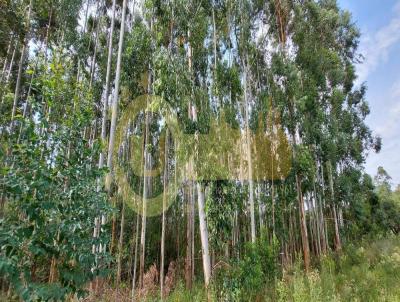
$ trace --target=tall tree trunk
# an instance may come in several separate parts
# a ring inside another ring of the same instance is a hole
[[[108,53],[106,75],[105,92],[104,94],[102,116],[101,131],[101,140],[103,144],[106,144],[107,135],[106,131],[107,113],[108,102],[109,90],[109,86],[111,69],[112,49],[112,44],[113,34],[115,19],[115,8],[116,0],[113,0],[112,13],[111,26],[108,43]],[[102,169],[104,165],[104,148],[102,147],[100,152],[98,165],[99,169]],[[101,219],[99,218],[96,219],[95,228],[96,229],[100,230],[100,223],[105,222],[105,216],[101,214]],[[98,231],[97,236],[101,235]],[[100,190],[100,184],[97,189]],[[98,284],[98,278],[95,283]],[[100,254],[102,248],[100,246]],[[115,228],[115,225],[112,226]]]
[[[88,19],[89,8],[91,0],[87,0],[86,8],[85,11],[84,24],[82,32],[83,36],[86,32]],[[76,82],[79,83],[80,79],[80,77],[81,61],[78,56],[78,60],[77,73]],[[90,41],[89,44],[90,46]]]
[[[320,166],[321,170],[320,174],[321,186],[321,210],[322,214],[321,215],[323,218],[323,225],[321,226],[323,230],[325,245],[325,250],[326,252],[329,248],[329,242],[328,235],[327,224],[324,218],[324,211],[323,211],[326,206],[325,188],[324,173],[324,165],[323,165],[320,160]]]
[[[252,243],[255,243],[256,239],[255,216],[254,193],[253,173],[252,168],[251,145],[251,141],[249,123],[248,93],[247,72],[248,74],[247,57],[244,65],[244,95],[245,117],[245,126],[246,136],[247,158],[248,171],[249,193],[250,212],[251,226],[251,239]]]
[[[21,83],[22,77],[23,67],[25,60],[26,54],[28,53],[29,47],[28,45],[30,37],[30,24],[32,9],[32,4],[33,0],[30,0],[29,5],[27,17],[27,31],[21,52],[20,60],[18,70],[17,80],[14,94],[14,98],[11,116],[11,122],[13,122],[15,117],[17,105],[20,93]]]
[[[152,164],[151,155],[148,151],[148,146],[151,142],[150,141],[150,131],[151,115],[147,110],[145,113],[145,130],[144,153],[143,188],[142,211],[141,239],[140,248],[140,258],[139,281],[139,285],[141,289],[143,286],[143,280],[145,264],[145,252],[146,232],[147,222],[146,224],[147,216],[147,200],[150,195],[151,176],[147,174],[152,168]],[[148,94],[151,94],[152,79],[151,72],[151,66],[149,66],[148,81]],[[152,19],[150,26],[152,29]],[[149,105],[148,101],[146,105]]]
[[[186,199],[187,200],[186,207],[187,218],[186,237],[186,247],[185,270],[185,276],[186,286],[188,289],[192,289],[193,273],[193,222],[194,216],[192,203],[194,201],[192,197],[193,196],[194,162],[193,158],[190,158],[188,163],[186,167],[187,181],[188,185],[186,189]],[[190,41],[191,33],[192,32],[188,31],[187,35],[188,45],[187,50],[188,66],[189,72],[192,76],[193,67],[192,58],[193,54],[193,50]],[[188,118],[193,121],[197,120],[196,119],[196,109],[190,100],[188,107]]]
[[[9,79],[11,75],[12,70],[14,63],[14,61],[16,50],[18,47],[18,40],[16,37],[16,40],[11,57],[11,59],[7,69],[4,72],[4,78],[0,81],[0,85],[3,85],[3,87],[6,87],[9,82]],[[1,103],[2,105],[4,101],[3,94],[4,91],[0,91],[0,95]]]
[[[144,183],[143,188],[142,211],[142,217],[140,251],[140,257],[139,280],[139,287],[142,288],[143,286],[143,280],[145,265],[145,250],[146,234],[146,230],[147,222],[146,224],[147,214],[147,199],[149,196],[150,177],[146,175],[149,169],[150,163],[150,156],[145,149],[144,161]],[[146,126],[146,141],[148,142],[148,131],[150,127]],[[146,149],[147,144],[146,142],[145,148]],[[146,121],[146,125],[149,123]],[[146,116],[149,114],[147,112]]]
[[[165,156],[164,160],[163,193],[163,197],[162,220],[161,243],[161,250],[160,273],[160,295],[162,300],[164,300],[164,270],[165,262],[164,264],[165,250],[165,239],[166,217],[167,204],[168,190],[167,182],[168,176],[168,160],[169,152],[168,154],[169,148],[169,131],[168,128],[166,132],[165,147],[165,153],[164,151]]]
[[[13,52],[12,54],[10,63],[8,69],[5,79],[5,83],[8,84],[11,74],[14,63],[15,56],[16,50],[18,47],[18,41],[16,41],[15,48],[14,46]]]
[[[202,250],[203,268],[205,285],[208,290],[208,288],[211,276],[211,269],[209,249],[208,232],[205,211],[205,203],[204,190],[201,184],[197,182],[198,204],[199,219]]]
[[[115,88],[113,97],[110,136],[108,151],[107,164],[108,169],[109,167],[109,172],[106,177],[106,186],[107,190],[110,190],[112,181],[112,163],[114,147],[116,126],[118,113],[119,93],[121,70],[122,50],[123,46],[126,10],[127,0],[124,0],[123,2],[121,22],[120,35],[119,40],[117,60],[116,74],[115,83]],[[113,215],[113,231],[112,238],[116,237],[115,236],[115,215]],[[113,246],[113,240],[110,245]]]
[[[11,34],[11,37],[7,48],[6,55],[4,60],[3,67],[0,78],[0,84],[4,83],[3,82],[4,77],[6,70],[7,67],[9,54],[11,50],[11,46],[13,41],[13,34]]]
[[[312,193],[313,208],[314,222],[314,226],[316,234],[316,244],[318,252],[319,257],[322,253],[321,234],[321,232],[320,225],[321,225],[320,221],[321,219],[319,210],[318,199],[316,190],[315,185],[315,180],[313,184],[314,187]]]
[[[300,177],[296,172],[296,186],[298,195],[299,211],[299,219],[301,232],[302,246],[304,262],[304,268],[307,273],[309,271],[310,263],[309,246],[306,221],[305,213],[303,196],[301,186],[301,181]]]
[[[259,182],[257,185],[257,187],[256,194],[258,202],[259,220],[259,224],[260,230],[259,228],[260,233],[261,233],[264,227],[264,222],[263,215],[264,217],[263,205],[261,201],[261,186]]]
[[[97,52],[99,37],[100,17],[100,11],[98,7],[97,8],[97,21],[95,35],[95,45],[93,53],[93,55],[90,68],[90,75],[89,86],[91,89],[93,83],[95,70],[96,62]],[[98,5],[100,2],[99,0]]]
[[[329,184],[331,196],[331,206],[334,224],[335,238],[335,250],[340,252],[341,248],[341,243],[339,230],[337,213],[335,203],[334,185],[333,180],[333,174],[331,161],[328,161],[327,164],[328,176],[329,180]]]
[[[49,19],[46,31],[46,34],[44,43],[43,48],[45,60],[45,66],[47,66],[47,61],[48,57],[47,55],[47,51],[50,35],[50,30],[52,21],[53,13],[53,0],[51,2],[50,12],[49,15]]]
[[[106,78],[104,96],[103,108],[102,115],[101,140],[105,145],[107,135],[106,131],[107,113],[108,102],[109,92],[110,77],[111,71],[112,56],[113,44],[112,46],[114,28],[115,20],[115,14],[116,0],[113,0],[112,11],[111,26],[109,35],[108,46],[108,54],[107,61]],[[105,154],[103,148],[102,149],[99,158],[99,168],[103,168]]]
[[[135,242],[134,260],[133,269],[132,286],[131,297],[133,301],[135,297],[136,273],[137,271],[137,260],[138,248],[139,230],[140,215],[137,213],[136,217]]]
[[[302,185],[301,175],[297,171],[295,176],[297,195],[298,202],[299,208],[299,219],[301,234],[302,252],[303,250],[304,268],[308,273],[310,264],[309,245],[307,229],[307,225],[304,205],[303,194],[301,185]],[[291,135],[293,147],[293,158],[296,159],[296,155],[295,148],[298,145],[296,133],[297,133],[297,125],[295,128],[291,130]],[[289,103],[289,110],[290,118],[294,119],[295,115],[295,111],[293,99]]]
[[[271,195],[272,213],[272,236],[275,237],[275,228],[276,230],[275,221],[275,187],[273,177],[275,176],[272,176],[271,187]]]
[[[216,75],[217,61],[217,35],[216,28],[215,11],[215,1],[213,0],[212,14],[213,30],[213,43],[214,61],[214,76]]]
[[[117,268],[117,273],[116,278],[117,288],[120,283],[121,279],[122,263],[123,242],[124,234],[125,214],[125,203],[123,200],[122,205],[121,217],[120,228],[120,233],[118,245],[118,249]]]
[[[187,216],[186,241],[186,248],[185,269],[186,288],[191,289],[192,287],[192,230],[192,215],[193,217],[192,207],[191,202],[192,204],[192,191],[191,193],[192,186],[192,182],[190,179],[189,182],[186,192],[186,198],[187,202],[186,206]]]
[[[316,178],[313,185],[315,202],[316,204],[316,214],[318,218],[317,220],[318,228],[318,233],[320,237],[319,239],[320,249],[321,254],[325,254],[327,250],[326,245],[325,239],[324,224],[323,208],[321,192],[317,189],[317,184],[322,184],[320,180],[319,169],[319,162],[316,158]]]
[[[137,258],[138,253],[139,235],[139,230],[140,216],[138,212],[137,214],[136,221],[136,225],[135,234],[136,232],[135,239],[135,243],[134,260],[134,264],[132,282],[132,288],[131,297],[133,301],[135,298],[136,279],[137,271],[137,264],[138,256]],[[140,167],[141,167],[143,174],[144,172],[144,152],[142,152],[141,155],[141,163]],[[141,192],[142,186],[142,182],[140,182],[139,187],[139,192]],[[145,142],[145,138],[144,136],[143,145]],[[144,187],[144,183],[143,181],[143,185]]]

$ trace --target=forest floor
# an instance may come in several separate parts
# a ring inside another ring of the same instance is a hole
[[[340,257],[334,254],[323,257],[319,262],[314,264],[314,269],[305,276],[300,266],[301,261],[289,270],[285,270],[281,279],[266,285],[262,293],[247,293],[236,300],[215,298],[215,292],[210,293],[214,297],[212,301],[220,301],[233,302],[238,301],[311,302],[346,302],[351,301],[358,302],[400,302],[400,236],[369,241],[365,241],[357,245],[346,245]],[[119,302],[132,301],[130,285],[122,283],[117,289],[104,283],[97,295],[91,295],[80,301],[87,302]],[[196,282],[192,291],[186,290],[182,280],[177,280],[173,288],[165,301],[176,302],[184,302],[189,301],[198,302],[207,301],[207,295],[201,282]],[[137,296],[135,301],[146,301],[151,302],[160,301],[158,284],[154,283],[151,289],[145,291],[147,297]],[[0,301],[10,301],[5,297],[0,295]],[[74,298],[71,302],[78,302]],[[251,297],[246,299],[242,297]]]
[[[325,256],[315,265],[313,270],[305,276],[299,264],[284,272],[283,277],[275,282],[261,293],[255,293],[250,301],[277,301],[310,302],[343,301],[400,302],[400,238],[394,237],[370,241],[366,241],[357,245],[346,245],[340,257],[333,255]],[[184,286],[182,281],[177,281],[175,288],[165,301],[206,301],[206,294],[200,282],[196,283],[192,291],[185,290]],[[96,296],[89,296],[84,300],[88,302],[131,301],[129,286],[122,285],[118,290],[105,286],[100,294]],[[158,295],[159,289],[156,285],[153,289],[154,296],[148,295],[134,301],[161,301]],[[242,301],[245,299],[240,297],[238,301]]]

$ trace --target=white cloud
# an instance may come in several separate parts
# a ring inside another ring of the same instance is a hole
[[[387,101],[388,107],[388,111],[387,109],[386,115],[381,125],[376,128],[376,132],[380,135],[386,140],[393,139],[397,137],[398,133],[400,133],[400,122],[399,124],[400,116],[400,78],[397,82],[396,81],[390,90],[389,97]]]
[[[364,82],[368,77],[379,65],[387,60],[390,48],[400,40],[400,1],[395,5],[393,11],[395,15],[388,24],[379,29],[378,31],[371,35],[371,34],[365,36],[361,39],[360,48],[361,53],[365,56],[365,61],[357,67],[359,76],[358,81],[360,83]]]
[[[399,14],[400,14],[400,1],[398,2],[397,2],[394,8],[394,11]]]
[[[357,66],[357,71],[359,75],[358,84],[368,79],[372,79],[371,74],[375,73],[373,79],[377,82],[371,86],[373,91],[368,92],[367,99],[371,99],[371,92],[373,97],[370,103],[372,111],[368,122],[372,127],[374,134],[379,134],[382,138],[383,144],[381,152],[376,154],[371,151],[367,159],[366,166],[366,171],[375,176],[378,166],[383,166],[393,178],[393,184],[400,184],[400,159],[399,155],[400,143],[400,76],[395,74],[398,63],[397,57],[395,65],[390,61],[397,55],[394,51],[400,44],[400,0],[396,0],[392,10],[391,18],[387,18],[385,25],[375,31],[368,32],[363,36],[360,47],[360,50],[366,58],[364,64]],[[385,69],[376,70],[381,66],[385,65]],[[397,75],[397,80],[393,80]]]

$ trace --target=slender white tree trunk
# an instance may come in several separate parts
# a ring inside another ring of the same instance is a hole
[[[136,276],[137,268],[137,259],[138,247],[139,231],[138,233],[139,227],[140,217],[138,213],[137,212],[136,222],[136,226],[135,233],[136,231],[135,238],[135,245],[134,258],[134,262],[132,282],[132,288],[131,295],[132,301],[134,301],[135,295]]]
[[[16,50],[18,46],[18,41],[17,41],[12,54],[10,63],[8,69],[5,79],[5,81],[6,85],[9,81],[10,75],[11,77],[12,68],[14,64],[14,62]]]
[[[17,80],[14,94],[14,98],[11,117],[11,122],[13,122],[15,117],[17,104],[19,97],[21,85],[21,82],[23,67],[25,60],[26,55],[28,52],[29,47],[28,46],[30,34],[30,23],[32,8],[32,0],[30,0],[27,17],[27,33],[25,37],[24,43],[21,51],[21,55],[18,70]]]
[[[213,27],[213,42],[214,60],[214,73],[216,72],[217,64],[217,42],[216,29],[215,12],[215,4],[214,0],[213,1],[212,15]]]
[[[150,194],[151,177],[147,172],[151,170],[152,166],[151,154],[148,151],[147,147],[150,142],[150,128],[151,118],[150,113],[146,111],[145,114],[145,134],[144,153],[143,186],[142,211],[142,226],[141,231],[140,254],[139,281],[140,289],[143,285],[143,280],[145,264],[145,246],[146,238],[147,216],[147,200]],[[151,95],[151,84],[152,86],[151,69],[149,65],[148,82],[148,94]],[[150,26],[152,29],[152,20]],[[148,101],[146,105],[149,105]]]
[[[86,32],[88,17],[89,8],[91,0],[87,0],[86,10],[85,11],[84,24],[82,32],[82,34],[83,36]],[[78,84],[80,80],[80,76],[81,62],[78,56],[77,76],[76,81]]]
[[[96,62],[97,53],[99,37],[100,18],[100,10],[97,6],[97,21],[95,35],[95,45],[92,60],[90,68],[90,77],[89,86],[91,89],[93,81],[94,77]]]
[[[338,217],[336,209],[336,205],[334,203],[335,194],[334,193],[334,189],[333,176],[332,165],[330,161],[327,162],[329,184],[331,196],[331,205],[334,223],[335,239],[335,247],[336,251],[340,251],[341,249],[341,243],[339,229],[338,221]]]
[[[251,241],[254,243],[256,239],[255,216],[254,193],[253,172],[252,168],[251,147],[251,141],[249,125],[249,111],[247,87],[248,87],[247,78],[247,61],[244,65],[244,89],[245,123],[246,138],[247,156],[248,171],[249,191],[250,212],[251,226]]]
[[[113,44],[112,46],[114,28],[115,20],[115,14],[116,0],[113,0],[112,11],[111,25],[108,44],[108,53],[107,62],[106,77],[103,106],[102,117],[101,139],[103,143],[106,143],[106,138],[107,134],[106,132],[107,112],[109,92],[110,76],[111,72],[112,54]],[[103,148],[100,153],[99,162],[99,168],[102,168],[104,164],[104,158],[105,156]]]
[[[121,219],[120,226],[120,233],[118,247],[117,269],[117,274],[116,278],[117,286],[119,285],[121,280],[122,264],[122,260],[123,240],[124,235],[125,215],[125,203],[123,200],[122,205]]]
[[[163,183],[164,181],[163,188],[163,198],[162,221],[161,244],[161,250],[160,273],[160,294],[162,301],[164,298],[164,268],[165,262],[164,264],[165,252],[165,239],[166,217],[167,202],[168,190],[167,182],[168,176],[168,164],[169,136],[169,132],[167,128],[165,144],[165,149],[164,170]]]
[[[140,216],[138,212],[137,214],[136,221],[136,225],[135,234],[136,232],[135,238],[135,242],[134,261],[134,268],[132,282],[132,287],[131,296],[133,302],[135,298],[135,293],[137,269],[137,264],[138,256],[137,258],[138,253],[139,235],[139,230]],[[144,166],[144,155],[142,152],[141,161],[141,168],[145,167]],[[139,192],[140,192],[142,187],[140,182],[139,187]]]
[[[11,60],[7,69],[6,68],[5,73],[4,80],[3,78],[1,82],[0,80],[0,84],[3,84],[4,82],[4,87],[6,87],[9,81],[9,80],[14,62],[14,59],[17,47],[18,47],[18,39],[16,39],[16,42],[12,53]],[[1,104],[3,104],[4,100],[3,96],[3,92],[0,93]]]
[[[108,43],[108,53],[106,75],[106,79],[104,96],[103,103],[102,117],[101,132],[101,139],[103,144],[106,144],[106,137],[107,135],[106,130],[107,112],[109,92],[109,86],[111,70],[112,52],[112,43],[113,35],[115,20],[115,14],[116,0],[113,0],[112,13],[111,25]],[[100,152],[99,161],[98,165],[99,169],[102,169],[104,165],[104,148],[102,148]],[[95,229],[100,230],[100,219],[97,218],[95,224]],[[101,223],[105,225],[105,219],[106,221],[104,214],[101,217]],[[102,252],[102,248],[100,245],[99,250],[100,254]],[[97,189],[100,190],[100,185]],[[97,236],[101,235],[98,232]]]
[[[149,168],[149,155],[147,151],[145,151],[144,160],[144,177],[143,188],[142,211],[142,221],[141,232],[140,251],[140,255],[139,278],[139,286],[141,289],[143,285],[143,281],[145,262],[145,244],[146,240],[147,212],[147,201],[149,189],[150,181],[150,177],[146,176]],[[146,139],[145,149],[148,140]]]
[[[51,7],[50,12],[48,25],[46,31],[46,35],[43,49],[45,60],[45,65],[47,65],[47,58],[48,60],[47,51],[48,44],[49,42],[50,30],[53,14],[53,4],[51,4]]]
[[[8,63],[8,59],[11,48],[11,47],[13,40],[13,36],[11,33],[11,36],[7,49],[6,55],[4,60],[3,67],[0,79],[0,83],[4,82],[3,81],[4,76],[6,71],[6,68]]]
[[[261,201],[261,188],[260,184],[257,185],[257,189],[256,191],[258,203],[259,213],[259,217],[260,233],[262,232],[264,226],[264,222],[263,215],[264,217],[263,205]]]
[[[206,218],[205,211],[205,197],[204,190],[201,184],[197,183],[198,202],[199,222],[200,226],[200,230],[202,249],[203,266],[204,278],[206,288],[208,288],[211,276],[211,267],[209,250],[208,233]]]
[[[109,174],[107,175],[106,184],[107,189],[109,189],[111,184],[112,178],[112,162],[113,154],[115,139],[115,135],[117,119],[118,114],[119,92],[121,69],[122,52],[124,36],[124,32],[126,11],[127,0],[123,0],[122,12],[120,33],[118,49],[117,62],[115,84],[115,88],[113,98],[111,123],[109,144],[107,162],[107,166],[109,169]]]

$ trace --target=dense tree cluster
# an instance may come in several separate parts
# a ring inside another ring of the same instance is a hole
[[[355,67],[363,59],[357,50],[360,34],[349,12],[340,9],[335,0],[203,0],[87,1],[43,0],[7,0],[0,3],[0,99],[0,266],[2,290],[27,301],[61,299],[84,294],[84,288],[94,291],[110,276],[118,287],[122,282],[130,284],[133,298],[143,295],[147,273],[155,268],[161,297],[167,296],[171,280],[167,275],[173,268],[189,289],[199,278],[220,301],[249,301],[268,284],[272,285],[300,256],[306,273],[322,256],[334,251],[340,254],[343,244],[367,236],[400,232],[399,190],[392,192],[388,174],[380,168],[376,180],[365,174],[363,166],[368,152],[380,151],[381,143],[364,122],[370,110],[365,99],[366,87],[354,85],[357,78]],[[147,104],[157,97],[163,100],[152,110],[138,110],[136,115],[129,115],[141,101]],[[175,117],[177,129],[169,126],[167,116]]]

